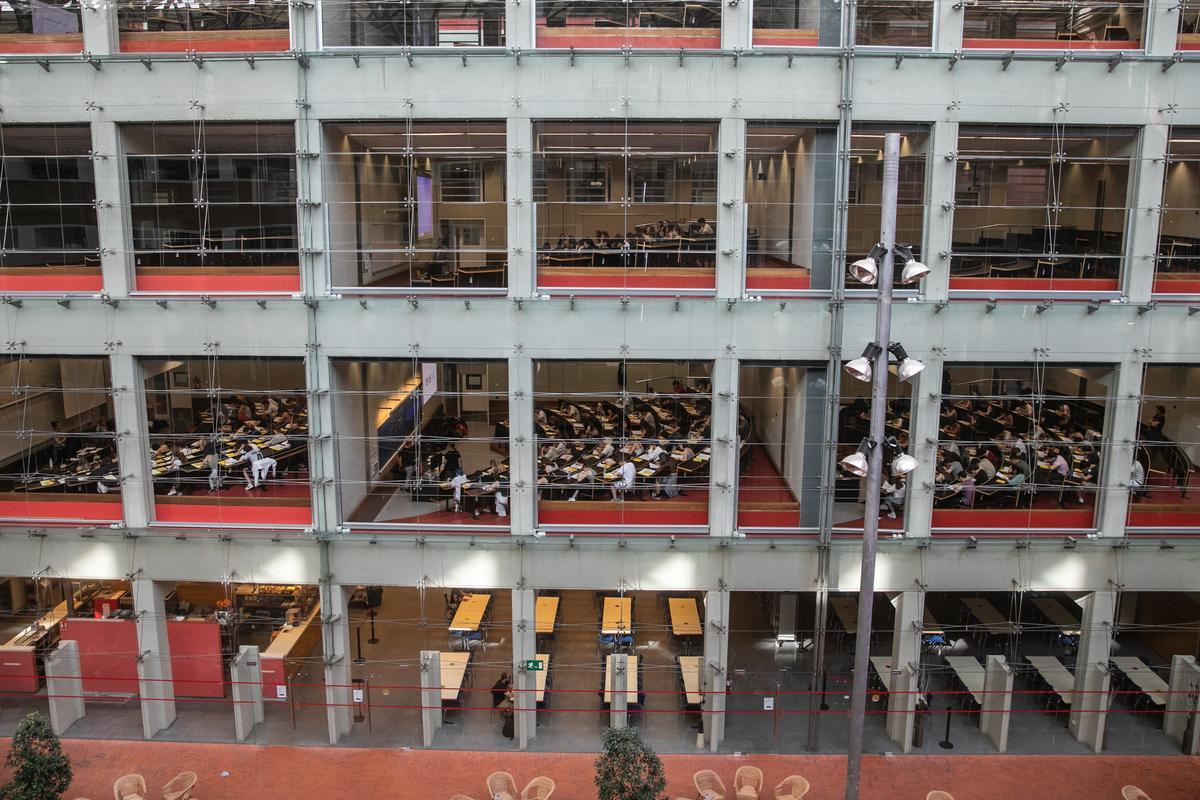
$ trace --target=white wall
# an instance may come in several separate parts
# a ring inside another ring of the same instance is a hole
[[[801,367],[787,366],[772,367],[752,366],[741,369],[740,400],[754,419],[756,442],[763,448],[781,476],[799,500],[802,491],[804,470],[804,450],[805,400],[803,383],[807,370]]]
[[[1194,464],[1200,463],[1200,400],[1175,398],[1200,398],[1200,368],[1183,366],[1151,366],[1146,369],[1143,390],[1145,397],[1141,410],[1142,421],[1148,421],[1153,414],[1156,405],[1165,405],[1167,414],[1167,422],[1164,428],[1164,435],[1181,446]]]

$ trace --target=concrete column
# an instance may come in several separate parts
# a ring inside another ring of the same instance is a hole
[[[985,667],[984,695],[979,718],[980,729],[993,743],[1001,754],[1006,752],[1009,727],[1014,676],[1003,655],[987,655]]]
[[[748,0],[744,2],[726,2],[721,9],[721,49],[725,51],[732,51],[738,49],[748,49],[751,45],[752,11],[752,3]]]
[[[1197,714],[1200,695],[1200,667],[1193,656],[1185,655],[1173,655],[1172,664],[1163,729],[1167,736],[1180,745],[1184,753],[1191,755],[1200,754],[1200,718]],[[1192,723],[1189,737],[1188,733],[1189,721]]]
[[[919,673],[924,601],[924,591],[903,591],[891,597],[895,612],[891,663],[894,669],[891,679],[892,688],[888,696],[887,732],[890,738],[901,745],[903,752],[909,752],[912,747],[913,730]]]
[[[938,52],[954,52],[962,49],[964,11],[951,2],[933,4],[935,13],[933,49]]]
[[[1123,273],[1124,292],[1132,303],[1146,303],[1152,295],[1157,256],[1166,156],[1169,138],[1169,126],[1165,124],[1143,126],[1132,161],[1128,189],[1128,216],[1126,221],[1125,262]],[[1147,8],[1147,17],[1152,18],[1168,15],[1152,5]],[[1171,35],[1173,42],[1176,32],[1172,28]]]
[[[171,726],[176,719],[176,711],[169,644],[166,624],[165,597],[175,584],[136,578],[132,581],[133,604],[136,620],[138,643],[138,671],[144,738],[151,741],[158,732]]]
[[[534,295],[536,284],[536,241],[535,218],[536,210],[533,203],[533,152],[532,123],[529,118],[511,118],[507,120],[506,192],[508,215],[508,291],[510,297],[528,298]],[[535,3],[527,2],[515,7],[532,10]]]
[[[829,411],[827,368],[806,368],[802,385],[804,408],[804,426],[800,433],[803,437],[799,444],[803,453],[802,461],[803,467],[799,496],[800,508],[800,527],[812,529],[819,527],[822,506],[821,493],[823,486],[823,474],[826,458],[825,432],[827,427],[826,417]],[[792,442],[796,441],[793,433]]]
[[[1177,49],[1179,18],[1182,3],[1160,0],[1160,2],[1148,3],[1143,19],[1142,30],[1143,45],[1148,55],[1171,56]]]
[[[325,193],[323,179],[322,132],[320,120],[310,117],[302,105],[295,129],[297,192],[297,214],[299,258],[302,291],[309,296],[321,297],[330,294],[330,277],[327,254]],[[293,20],[305,15],[315,23],[316,15],[311,10],[293,5],[291,11]]]
[[[536,14],[536,3],[528,0],[510,0],[506,3],[505,18],[505,42],[507,47],[528,50],[535,46],[534,21]]]
[[[1096,522],[1100,536],[1125,537],[1130,494],[1128,487],[1139,430],[1139,402],[1135,399],[1141,395],[1143,363],[1135,359],[1120,363],[1116,368],[1116,378],[1109,393],[1105,423],[1104,440],[1108,445],[1106,458],[1102,459]]]
[[[440,668],[440,652],[427,650],[420,653],[421,673],[421,716],[424,747],[432,747],[437,730],[443,725]]]
[[[509,522],[512,535],[533,535],[537,523],[536,516],[537,485],[535,435],[533,420],[534,389],[532,360],[524,355],[509,357],[508,369],[509,389],[509,475],[510,485]]]
[[[83,0],[81,8],[83,43],[83,50],[97,56],[113,54],[119,52],[118,39],[119,27],[118,23],[117,4],[100,0]]]
[[[335,534],[341,520],[340,498],[338,488],[338,447],[361,448],[367,446],[364,442],[352,439],[342,442],[337,437],[333,404],[336,400],[331,360],[318,349],[310,350],[306,358],[306,371],[309,389],[307,399],[309,406],[309,455],[310,485],[313,514],[313,530],[325,534]],[[347,397],[344,402],[352,402],[352,398]]]
[[[313,1],[310,5],[299,3],[289,4],[290,49],[306,52],[316,51],[320,45],[320,35],[318,23],[319,15],[317,9],[317,2]]]
[[[727,590],[708,591],[705,596],[704,656],[701,667],[702,719],[711,752],[717,752],[724,737],[727,680],[729,660],[728,643],[730,595]]]
[[[945,299],[949,293],[950,252],[952,248],[955,189],[957,158],[947,162],[944,156],[957,151],[959,125],[957,121],[942,120],[933,125],[930,145],[931,155],[927,162],[929,198],[921,260],[931,267],[932,272],[917,285],[927,299],[933,301]],[[952,14],[961,31],[962,12],[953,10],[950,3],[934,4],[941,15]]]
[[[939,440],[940,397],[943,361],[933,353],[915,353],[909,351],[911,356],[927,363],[926,369],[910,380],[912,393],[908,452],[918,460],[918,467],[907,476],[905,502],[905,527],[908,537],[929,537],[934,499],[932,487],[936,477],[936,444],[927,444]],[[894,331],[893,338],[904,343]]]
[[[1109,677],[1107,667],[1111,649],[1111,635],[1116,603],[1116,592],[1110,589],[1091,593],[1076,599],[1083,612],[1075,666],[1075,688],[1070,715],[1069,727],[1076,739],[1092,746],[1098,752],[1102,747],[1104,719],[1103,711],[1107,709]]]
[[[103,291],[115,298],[127,297],[133,285],[132,227],[130,222],[128,185],[126,177],[125,153],[117,125],[102,117],[104,112],[100,111],[91,124],[94,175],[96,192],[98,233]]]
[[[320,584],[320,615],[322,630],[329,742],[336,745],[352,728],[353,718],[351,683],[351,654],[349,628],[348,601],[354,587],[341,586],[323,578]]]
[[[260,655],[258,646],[241,646],[238,653],[231,661],[230,666],[235,728],[237,740],[242,742],[249,738],[255,726],[265,720],[262,691]]]
[[[738,465],[737,426],[738,420],[738,363],[732,352],[727,352],[724,356],[716,359],[713,366],[712,381],[711,455],[710,466],[709,526],[711,536],[731,536],[736,528]]]
[[[149,456],[149,436],[146,419],[144,382],[140,366],[133,356],[117,354],[109,357],[114,403],[115,426],[119,468],[122,481],[121,496],[125,524],[132,528],[144,528],[152,518],[153,488]]]
[[[536,672],[524,670],[524,661],[536,659],[535,594],[532,589],[513,589],[512,594],[512,644],[514,696],[514,725],[515,737],[520,749],[525,750],[530,740],[536,739]]]
[[[608,657],[608,667],[611,672],[610,695],[610,728],[623,728],[628,726],[628,715],[627,711],[628,701],[627,692],[630,681],[628,656],[624,654],[613,654]]]
[[[724,118],[720,123],[717,147],[718,201],[716,235],[716,293],[719,298],[737,298],[742,296],[745,283],[745,266],[746,262],[745,243],[746,219],[744,201],[746,123],[744,119]],[[726,5],[725,12],[732,10]]]
[[[1095,752],[1101,752],[1103,748],[1111,676],[1106,665],[1095,663],[1083,667],[1076,666],[1076,688],[1077,692],[1074,696],[1070,718],[1070,730],[1077,740],[1090,748]]]
[[[44,664],[50,719],[53,731],[61,736],[77,721],[86,715],[77,642],[72,640],[59,641],[58,647],[46,656]]]

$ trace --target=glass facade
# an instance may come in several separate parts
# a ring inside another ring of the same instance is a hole
[[[1165,171],[1154,288],[1155,293],[1172,294],[1200,294],[1200,128],[1177,128],[1172,130],[1169,142]]]
[[[289,4],[284,0],[202,0],[198,2],[165,4],[159,0],[117,0],[120,52],[133,53],[207,52],[231,52],[240,53],[285,51],[289,49]]]

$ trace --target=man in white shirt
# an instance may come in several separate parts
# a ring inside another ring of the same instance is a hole
[[[258,488],[262,482],[266,480],[268,473],[274,478],[277,465],[277,461],[273,458],[267,457],[262,457],[251,464],[254,482],[254,487]]]
[[[1145,482],[1145,469],[1139,460],[1135,459],[1132,466],[1129,487],[1130,491],[1133,496],[1134,501],[1140,500]]]
[[[618,500],[618,492],[623,493],[633,488],[636,472],[633,463],[622,458],[619,470],[619,477],[610,487],[613,501]]]
[[[242,471],[243,477],[246,481],[246,491],[251,491],[255,486],[252,475],[253,466],[262,456],[261,451],[255,444],[249,443],[245,451],[239,457],[238,461],[244,464]]]
[[[462,489],[468,484],[468,478],[460,467],[456,472],[455,476],[451,479],[450,483],[453,493],[453,504],[455,513],[461,512]]]

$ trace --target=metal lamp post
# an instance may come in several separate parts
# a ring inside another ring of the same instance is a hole
[[[886,133],[884,147],[880,243],[886,251],[878,266],[878,296],[875,340],[880,346],[872,367],[872,401],[869,432],[871,444],[867,479],[857,626],[851,699],[845,799],[858,800],[864,735],[869,656],[872,628],[872,616],[882,477],[887,398],[888,368],[893,278],[893,252],[896,223],[900,134]]]

